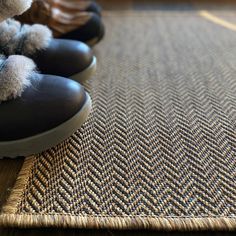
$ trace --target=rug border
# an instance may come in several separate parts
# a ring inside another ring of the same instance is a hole
[[[19,172],[17,178],[8,198],[7,199],[5,204],[3,204],[1,213],[0,217],[3,214],[7,214],[5,215],[11,214],[15,214],[17,211],[17,207],[21,200],[22,196],[24,193],[24,191],[23,191],[25,188],[29,178],[30,178],[30,173],[32,169],[32,167],[36,159],[35,160],[35,156],[28,156],[30,157],[26,157],[20,171]]]
[[[205,218],[201,217],[197,218],[183,218],[165,217],[161,218],[149,217],[104,217],[73,216],[65,215],[33,215],[11,214],[4,214],[0,216],[0,227],[9,227],[28,228],[32,227],[37,228],[41,227],[74,228],[101,229],[128,230],[144,229],[153,230],[176,231],[213,230],[224,230],[231,231],[236,230],[236,217],[225,217]]]
[[[184,230],[188,231],[193,230],[236,230],[236,216],[232,217],[216,217],[165,217],[125,216],[118,217],[110,216],[72,216],[64,214],[47,215],[21,214],[17,214],[17,207],[20,202],[29,178],[32,167],[35,161],[35,156],[32,156],[25,158],[24,162],[16,180],[15,184],[11,191],[11,193],[2,209],[2,213],[0,215],[0,227],[17,227],[22,228],[37,227],[51,227],[74,228],[104,229],[116,229],[120,230],[131,229],[146,229],[170,231],[177,230]]]

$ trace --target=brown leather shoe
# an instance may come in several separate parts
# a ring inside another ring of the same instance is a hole
[[[92,1],[64,0],[35,0],[32,6],[29,10],[19,17],[17,18],[22,22],[31,24],[38,23],[49,26],[48,27],[52,30],[54,37],[61,38],[71,39],[81,41],[91,46],[95,44],[100,41],[104,37],[105,29],[101,19],[99,16],[100,12],[98,5]]]
[[[90,12],[95,13],[99,16],[101,16],[101,6],[94,1],[84,0],[43,0],[43,1],[48,3],[53,7],[61,9],[64,11],[69,12],[75,13],[82,12]]]

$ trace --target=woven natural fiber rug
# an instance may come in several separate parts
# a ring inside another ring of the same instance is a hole
[[[84,126],[68,140],[56,147],[40,155],[27,158],[9,198],[3,208],[0,218],[0,226],[40,227],[45,226],[61,227],[126,229],[143,228],[168,230],[229,229],[236,229],[236,32],[210,22],[199,16],[196,12],[182,13],[129,12],[127,13],[106,14],[105,18],[107,33],[106,38],[96,49],[99,61],[97,77],[85,84],[93,99],[93,112]]]

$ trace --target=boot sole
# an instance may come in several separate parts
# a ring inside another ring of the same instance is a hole
[[[48,131],[28,138],[12,141],[0,142],[0,159],[5,158],[15,158],[21,156],[28,156],[39,153],[48,149],[55,146],[69,137],[79,129],[89,116],[92,106],[91,97],[86,93],[86,101],[80,111],[71,118],[62,124]]]
[[[88,46],[93,47],[101,40],[99,39],[101,38],[97,37],[95,38],[94,38],[86,42],[85,42]]]
[[[97,60],[95,56],[93,56],[93,59],[90,65],[85,69],[81,72],[70,77],[70,79],[74,80],[80,83],[83,83],[95,74],[97,65]]]

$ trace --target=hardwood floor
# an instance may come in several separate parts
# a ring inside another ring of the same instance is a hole
[[[15,182],[15,180],[20,170],[23,163],[23,159],[19,158],[15,159],[6,159],[0,160],[0,210],[1,208],[1,207],[4,203],[11,189]]]
[[[236,1],[234,0],[97,0],[98,3],[100,3],[104,10],[183,10],[208,9],[236,9]]]

